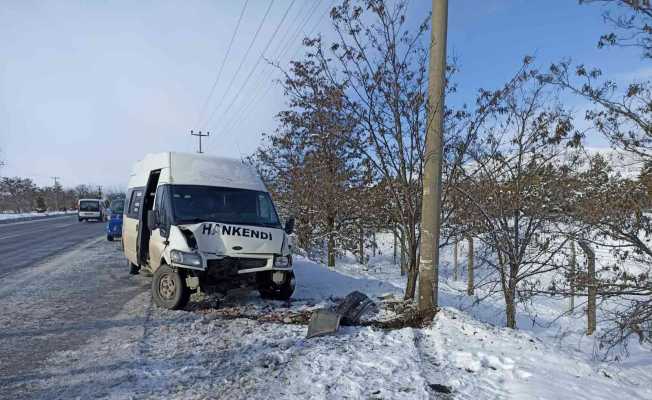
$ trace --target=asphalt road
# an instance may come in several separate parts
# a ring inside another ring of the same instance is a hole
[[[142,326],[142,321],[116,321],[111,319],[120,312],[125,304],[139,294],[147,291],[149,282],[146,277],[129,275],[120,242],[107,242],[104,232],[105,223],[79,222],[75,216],[4,225],[0,226],[0,303],[4,305],[0,309],[0,399],[41,398],[63,398],[48,392],[41,392],[32,388],[30,382],[56,380],[64,388],[69,389],[56,373],[45,374],[43,368],[50,356],[75,349],[119,326]]]
[[[47,258],[81,243],[86,240],[103,235],[106,224],[98,222],[78,222],[77,215],[69,216],[48,218],[0,225],[0,279],[8,274],[19,273],[21,269],[35,264]]]

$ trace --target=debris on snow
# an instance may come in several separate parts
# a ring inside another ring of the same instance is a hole
[[[342,323],[344,325],[358,325],[363,318],[368,316],[371,314],[376,314],[378,310],[376,304],[364,294],[358,291],[354,291],[347,295],[336,307],[336,312],[341,315]]]
[[[327,309],[319,309],[313,313],[308,326],[308,330],[306,336],[307,339],[320,336],[323,336],[336,333],[339,328],[341,320],[341,314],[337,312]]]

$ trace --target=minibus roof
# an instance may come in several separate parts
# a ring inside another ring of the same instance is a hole
[[[136,163],[130,177],[129,188],[146,186],[151,171],[160,170],[159,184],[177,184],[227,187],[263,191],[267,191],[264,184],[252,167],[244,164],[239,160],[230,158],[210,156],[202,154],[171,152],[147,154],[141,161]]]

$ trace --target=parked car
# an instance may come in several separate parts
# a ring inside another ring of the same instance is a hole
[[[246,284],[256,285],[262,297],[283,300],[290,299],[295,287],[289,236],[293,232],[294,219],[290,218],[284,228],[281,224],[268,190],[253,169],[238,160],[180,153],[160,153],[148,155],[134,166],[129,182],[123,225],[123,246],[132,274],[144,269],[153,274],[152,295],[155,304],[163,308],[174,309],[183,307],[189,299],[191,290],[199,289],[203,292],[223,291]]]
[[[111,202],[110,207],[107,211],[108,219],[106,230],[107,232],[107,241],[113,241],[113,239],[122,236],[122,227],[124,207],[124,200],[116,200]]]
[[[80,222],[85,220],[89,220],[106,221],[106,211],[104,201],[100,199],[80,199],[78,203],[78,219]]]

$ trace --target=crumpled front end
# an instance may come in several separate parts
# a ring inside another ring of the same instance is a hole
[[[173,245],[168,247],[167,257],[171,265],[178,267],[204,271],[217,278],[233,277],[242,274],[276,270],[292,271],[292,261],[287,236],[282,229],[264,227],[228,224],[213,222],[204,222],[196,224],[173,226],[170,233],[170,243]],[[180,247],[173,244],[182,240],[185,245]]]

